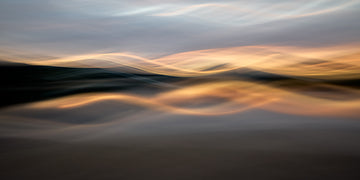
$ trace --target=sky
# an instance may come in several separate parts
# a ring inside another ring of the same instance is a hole
[[[218,48],[223,48],[247,46],[280,46],[306,48],[350,45],[354,47],[360,42],[360,0],[300,0],[296,1],[274,0],[234,1],[174,0],[170,1],[158,0],[124,0],[120,1],[110,0],[97,1],[93,0],[66,0],[62,1],[50,0],[0,0],[0,53],[4,54],[9,53],[35,54],[45,56],[63,57],[82,54],[97,53],[125,52],[148,58],[156,58],[177,53]]]
[[[129,0],[0,0],[0,142],[1,175],[8,179],[55,179],[92,179],[88,177],[128,179],[163,179],[167,175],[175,176],[179,179],[201,179],[205,177],[225,179],[240,179],[251,176],[281,179],[285,177],[309,179],[334,179],[338,177],[354,177],[359,180],[360,129],[360,0]]]

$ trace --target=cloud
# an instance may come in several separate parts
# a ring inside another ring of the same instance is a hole
[[[98,52],[132,52],[147,57],[153,57],[185,51],[236,46],[270,44],[300,46],[324,46],[359,42],[360,23],[356,20],[360,15],[358,1],[339,0],[295,1],[274,0],[270,1],[259,0],[250,2],[246,1],[164,1],[160,0],[146,1],[120,1],[108,0],[104,1],[84,0],[50,1],[41,0],[17,1],[4,0],[0,2],[0,48],[6,48],[41,53],[48,55],[59,55],[78,54]]]

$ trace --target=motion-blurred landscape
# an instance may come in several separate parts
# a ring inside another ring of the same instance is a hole
[[[356,21],[360,6],[359,1],[303,1],[291,2],[281,1],[197,1],[125,1],[121,2],[109,0],[103,2],[72,0],[62,3],[55,1],[32,0],[26,1],[0,1],[0,179],[208,179],[359,179],[360,141],[360,24]]]

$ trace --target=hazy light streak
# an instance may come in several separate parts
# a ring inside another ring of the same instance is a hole
[[[228,83],[223,83],[205,84],[197,86],[192,86],[177,90],[163,93],[157,96],[151,97],[143,97],[129,94],[113,93],[86,94],[80,95],[76,95],[64,98],[41,102],[30,105],[34,108],[61,108],[59,109],[75,108],[89,105],[98,102],[111,100],[124,102],[169,112],[193,115],[221,115],[237,113],[256,107],[260,106],[275,100],[274,98],[269,98],[246,90],[247,94],[241,93],[231,87],[232,83]],[[204,107],[199,107],[191,108],[181,107],[178,103],[191,102],[191,101],[196,102],[196,99],[203,98],[214,98],[214,97],[227,99],[224,103],[217,103],[212,105],[208,105]],[[235,94],[225,92],[230,90],[234,91]],[[176,97],[181,97],[180,99],[176,99]]]
[[[180,6],[175,10],[156,13],[152,14],[152,16],[168,17],[173,16],[183,16],[187,15],[192,17],[196,17],[206,21],[210,21],[220,23],[224,23],[236,25],[247,25],[256,24],[284,19],[291,19],[319,15],[333,12],[345,9],[359,3],[357,0],[343,1],[339,2],[333,1],[318,0],[303,4],[304,3],[294,3],[274,5],[271,5],[261,8],[256,3],[244,4],[233,3],[223,4],[210,3],[190,5],[184,7]],[[227,17],[225,22],[222,17]]]
[[[17,59],[13,61],[20,62],[24,62],[36,65],[49,65],[75,67],[87,67],[85,66],[104,68],[123,66],[135,68],[151,73],[174,76],[180,76],[187,77],[220,73],[225,72],[244,67],[273,73],[296,76],[336,76],[353,75],[355,79],[360,71],[360,65],[359,56],[360,50],[356,45],[339,46],[322,48],[304,48],[271,46],[247,46],[223,48],[211,49],[192,51],[174,54],[155,59],[149,59],[135,55],[126,53],[111,53],[89,54],[44,60]],[[219,68],[211,69],[218,66]]]
[[[174,16],[186,14],[191,12],[202,8],[213,7],[230,7],[224,4],[214,4],[208,3],[210,4],[200,4],[188,6],[174,11],[173,12],[163,13],[153,14],[153,16]]]
[[[117,93],[105,93],[77,95],[36,103],[30,104],[29,107],[38,109],[57,108],[63,109],[72,108],[77,108],[93,104],[104,101],[118,101],[138,105],[152,109],[179,114],[200,115],[207,115],[205,116],[230,114],[237,113],[254,108],[259,108],[272,111],[285,113],[296,114],[311,115],[358,116],[358,110],[360,110],[360,100],[347,100],[341,101],[309,96],[304,95],[289,91],[255,83],[234,81],[208,83],[186,87],[180,89],[162,93],[156,96],[148,97],[136,95]],[[190,102],[196,102],[200,99],[213,99],[211,98],[219,99],[212,103],[207,103],[202,106],[189,107]],[[348,89],[355,93],[360,94],[359,90]],[[226,100],[221,103],[220,99]]]
[[[338,0],[270,1],[229,1],[217,3],[201,3],[194,1],[150,1],[119,1],[71,0],[70,3],[52,1],[48,4],[41,1],[22,3],[5,2],[1,21],[0,60],[24,63],[33,65],[96,68],[113,68],[119,71],[117,78],[105,73],[108,79],[102,79],[91,71],[79,73],[63,72],[49,73],[53,81],[47,81],[47,74],[39,73],[40,84],[45,86],[37,89],[37,85],[15,86],[15,91],[21,89],[20,93],[25,93],[23,101],[18,101],[19,106],[8,107],[16,112],[36,112],[34,116],[40,115],[43,122],[20,113],[15,115],[17,122],[8,122],[11,116],[4,115],[2,123],[8,127],[14,124],[25,127],[42,126],[50,132],[54,129],[66,129],[92,126],[89,122],[76,126],[68,125],[64,122],[51,123],[57,117],[46,117],[47,110],[57,113],[68,112],[73,117],[87,118],[83,113],[93,115],[90,111],[95,108],[99,110],[99,117],[91,119],[100,123],[93,126],[111,124],[120,120],[128,105],[132,105],[129,114],[136,115],[139,109],[181,115],[212,116],[234,114],[253,109],[259,109],[288,114],[315,116],[359,117],[360,105],[360,92],[356,83],[360,80],[360,44],[350,44],[357,40],[357,30],[359,26],[356,19],[359,0]],[[55,96],[32,99],[32,89],[57,94],[52,89],[62,92]],[[148,79],[143,77],[127,76],[127,70],[134,70],[152,76]],[[108,102],[114,103],[107,107],[120,109],[107,115],[102,104]],[[37,49],[41,49],[44,55],[31,55]],[[12,47],[16,47],[20,52],[6,52]],[[47,87],[59,83],[63,88]],[[32,101],[27,101],[26,92],[30,94]],[[92,53],[105,52],[104,48],[113,53]],[[64,97],[47,100],[40,99],[60,97]],[[165,83],[155,80],[163,78]],[[143,81],[132,82],[137,78]],[[81,110],[80,115],[73,112]],[[161,58],[159,54],[168,54]],[[91,79],[92,74],[97,80]]]

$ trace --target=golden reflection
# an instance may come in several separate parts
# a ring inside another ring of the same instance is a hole
[[[357,112],[360,108],[359,90],[352,81],[360,78],[360,49],[354,45],[311,48],[268,46],[248,46],[221,48],[201,50],[178,53],[154,59],[150,59],[126,53],[112,53],[90,54],[59,58],[51,58],[43,60],[28,60],[27,63],[35,65],[50,65],[55,66],[108,68],[127,67],[142,70],[146,74],[152,74],[182,77],[186,77],[179,83],[165,82],[173,88],[152,95],[119,92],[109,93],[90,93],[70,96],[31,104],[30,108],[58,108],[62,109],[79,108],[104,101],[115,101],[132,104],[152,109],[175,113],[198,115],[219,115],[236,113],[255,108],[261,108],[267,110],[284,113],[312,115],[338,115],[357,116]],[[255,76],[262,72],[267,79],[270,74],[281,78],[275,82],[263,80]],[[249,74],[236,74],[250,70]],[[345,97],[349,93],[353,98]],[[342,87],[341,83],[348,83]],[[25,61],[17,59],[18,62]],[[317,89],[322,89],[319,93]]]
[[[276,112],[305,115],[345,116],[354,116],[358,117],[358,112],[360,109],[360,99],[343,99],[343,100],[328,98],[323,98],[320,96],[311,96],[297,92],[251,82],[237,81],[224,81],[222,82],[214,82],[188,86],[178,89],[161,93],[150,97],[132,94],[116,93],[93,93],[69,96],[67,97],[30,104],[28,108],[42,109],[53,108],[57,109],[80,108],[95,104],[104,101],[114,101],[136,105],[152,109],[179,114],[200,115],[220,115],[237,113],[254,108],[258,108]],[[336,86],[332,86],[338,90],[345,90],[354,94],[359,95],[360,91],[355,89],[347,88],[343,89]],[[338,94],[331,94],[335,96]]]

